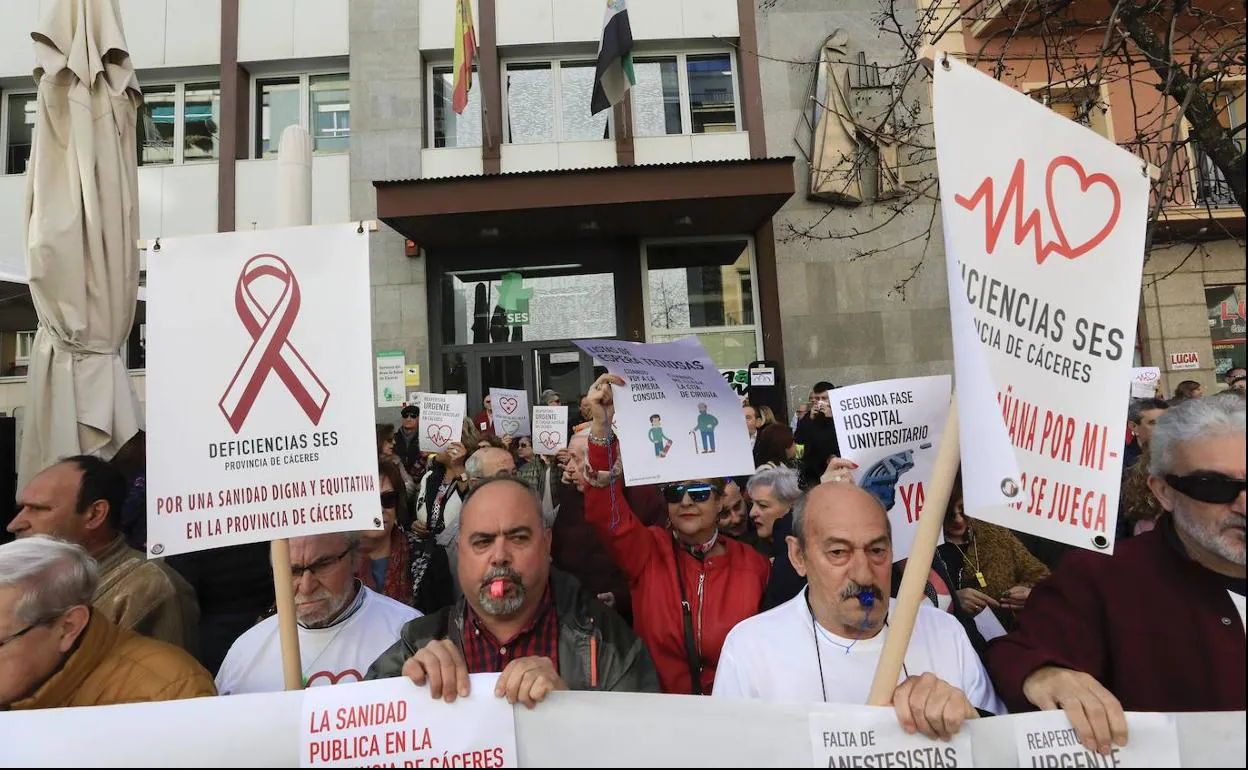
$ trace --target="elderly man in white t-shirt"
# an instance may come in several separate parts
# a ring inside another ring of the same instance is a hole
[[[360,564],[358,531],[290,538],[291,567],[304,687],[362,681],[370,664],[399,638],[402,626],[422,613],[402,603],[367,588],[355,577]],[[223,695],[285,690],[277,616],[270,616],[247,631],[231,647],[216,677],[217,691]]]
[[[721,654],[713,694],[719,697],[747,697],[768,700],[865,704],[887,634],[892,561],[891,528],[885,511],[875,497],[853,484],[830,482],[816,487],[794,506],[793,533],[787,540],[790,559],[798,573],[808,578],[808,588],[783,605],[739,623],[728,635]],[[891,698],[902,728],[936,738],[949,738],[978,710],[994,714],[1006,713],[985,670],[957,619],[925,603],[919,610],[900,681]]]

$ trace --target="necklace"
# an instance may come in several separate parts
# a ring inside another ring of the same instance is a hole
[[[821,652],[819,646],[819,631],[809,596],[809,585],[804,591],[806,602],[811,619],[812,636],[815,648],[817,661],[822,698],[824,703],[828,702]],[[870,610],[865,608],[863,622],[855,639],[848,645],[843,645],[829,638],[829,643],[844,649],[846,656],[857,642],[868,625]],[[904,660],[902,666],[904,677],[909,677]],[[887,616],[884,622],[884,627],[888,626]]]
[[[982,589],[987,588],[987,583],[981,568],[977,547],[977,540],[974,538],[973,533],[968,530],[967,539],[970,540],[971,548],[971,553],[974,553],[973,559],[963,547],[957,543],[952,543],[962,556],[963,560],[963,565],[959,573],[959,588],[961,585],[966,563],[970,562],[974,570],[974,574],[980,588]]]

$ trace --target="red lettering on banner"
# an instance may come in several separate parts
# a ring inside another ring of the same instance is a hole
[[[955,193],[954,201],[971,212],[984,203],[985,249],[990,255],[994,252],[1012,208],[1014,217],[1013,238],[1015,245],[1021,245],[1030,235],[1037,264],[1042,264],[1050,254],[1055,253],[1073,260],[1089,252],[1107,238],[1117,223],[1121,209],[1121,196],[1118,186],[1108,175],[1101,173],[1087,174],[1079,161],[1069,156],[1058,156],[1051,161],[1046,172],[1046,203],[1056,238],[1046,243],[1042,231],[1040,210],[1035,208],[1028,210],[1024,201],[1025,160],[1020,158],[1017,162],[998,207],[995,197],[995,179],[986,177],[969,198]],[[1070,244],[1057,210],[1057,198],[1054,191],[1054,174],[1060,168],[1070,168],[1079,176],[1080,192],[1087,192],[1093,185],[1104,185],[1112,195],[1113,205],[1102,228],[1085,242],[1075,245]]]
[[[899,485],[899,488],[903,503],[906,509],[907,523],[914,523],[918,521],[925,502],[925,496],[922,482]]]

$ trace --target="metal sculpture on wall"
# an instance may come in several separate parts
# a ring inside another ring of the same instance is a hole
[[[878,66],[867,64],[864,53],[859,52],[856,64],[849,60],[849,35],[842,29],[836,29],[823,43],[810,89],[810,109],[803,115],[811,131],[809,146],[809,197],[834,204],[856,206],[865,201],[864,178],[875,180],[873,199],[882,200],[899,196],[906,191],[901,152],[903,142],[897,134],[892,116],[895,99],[893,85],[881,82]],[[874,104],[870,94],[881,89],[888,100],[884,105]],[[856,70],[857,84],[850,82]],[[868,166],[872,173],[863,175]]]

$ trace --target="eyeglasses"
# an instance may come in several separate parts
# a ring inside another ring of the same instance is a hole
[[[1170,486],[1186,496],[1202,502],[1214,504],[1228,504],[1234,502],[1240,494],[1244,494],[1248,482],[1244,479],[1235,479],[1219,474],[1198,474],[1179,476],[1171,474],[1164,477]]]
[[[1,648],[19,639],[34,629],[45,624],[49,621],[41,621],[29,625],[17,632],[3,639],[0,639],[0,648]]]
[[[394,490],[383,492],[380,493],[380,504],[383,509],[392,509],[396,507],[398,502],[398,492]]]
[[[716,490],[712,485],[704,483],[694,483],[690,484],[675,484],[667,485],[662,488],[662,493],[666,503],[677,504],[682,502],[687,493],[691,500],[696,503],[704,502],[710,499],[711,493]]]
[[[318,579],[324,578],[329,571],[329,569],[353,550],[349,547],[336,556],[326,557],[306,566],[292,565],[291,570],[292,581],[297,582],[302,578],[305,573],[310,573]]]

